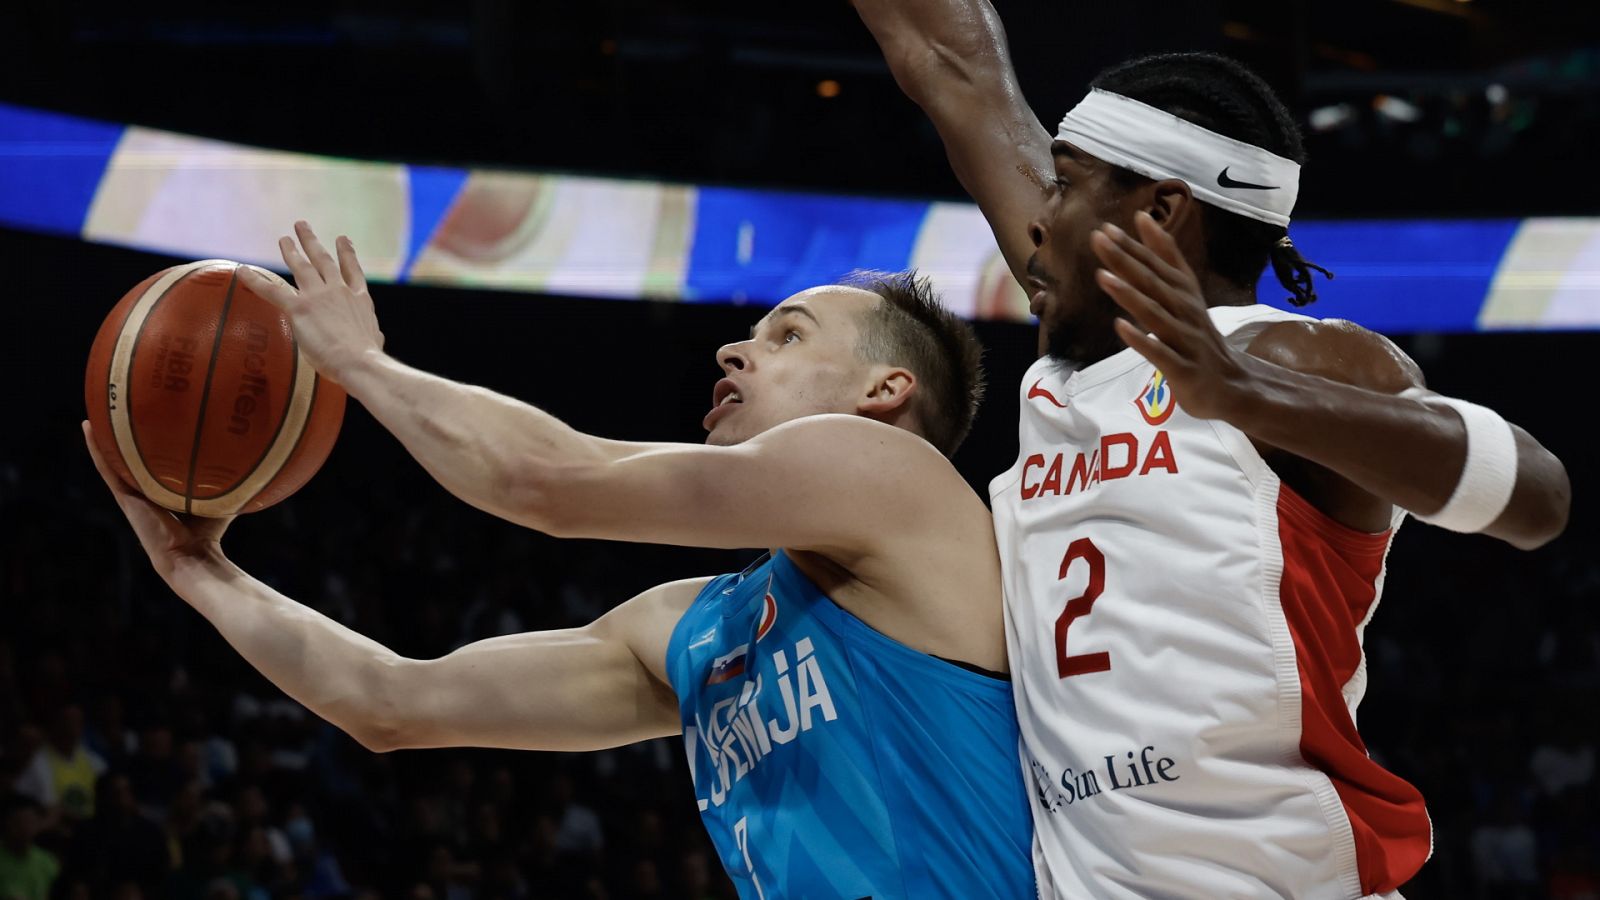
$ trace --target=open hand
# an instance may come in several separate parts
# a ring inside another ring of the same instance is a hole
[[[1183,409],[1196,418],[1226,419],[1243,396],[1253,359],[1229,346],[1212,321],[1198,280],[1172,237],[1145,212],[1135,214],[1137,238],[1107,222],[1091,235],[1091,247],[1105,268],[1096,271],[1097,282],[1134,321],[1118,318],[1114,326],[1119,337],[1162,371]]]
[[[87,446],[95,467],[110,489],[115,500],[131,524],[142,546],[158,572],[165,578],[177,564],[185,559],[196,559],[220,552],[220,539],[234,517],[213,518],[175,514],[153,503],[127,484],[114,472],[95,446],[89,421],[83,421],[82,428]]]
[[[290,317],[298,346],[320,374],[342,384],[342,375],[369,353],[381,352],[383,341],[363,271],[347,236],[336,239],[337,259],[326,250],[308,224],[302,220],[294,225],[297,239],[285,236],[278,241],[282,258],[293,275],[295,288],[241,266],[239,277],[249,289],[273,304]]]

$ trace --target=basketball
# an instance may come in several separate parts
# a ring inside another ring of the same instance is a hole
[[[298,351],[289,319],[238,281],[239,262],[204,260],[168,268],[145,279],[122,298],[101,325],[91,348],[85,379],[85,402],[98,450],[124,480],[154,502],[174,512],[217,517],[258,511],[285,499],[306,484],[325,461],[339,432],[346,400],[343,388],[320,377]]]

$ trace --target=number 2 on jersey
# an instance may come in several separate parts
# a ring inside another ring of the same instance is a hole
[[[1067,631],[1074,620],[1089,615],[1095,602],[1103,592],[1105,579],[1105,557],[1089,538],[1080,538],[1069,545],[1060,565],[1058,580],[1065,580],[1073,564],[1081,559],[1089,564],[1089,580],[1084,593],[1068,601],[1055,626],[1055,645],[1060,678],[1109,670],[1111,666],[1108,652],[1067,655]]]

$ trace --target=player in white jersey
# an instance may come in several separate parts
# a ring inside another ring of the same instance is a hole
[[[1303,155],[1295,123],[1265,83],[1233,61],[1206,53],[1142,58],[1104,72],[1051,138],[1021,99],[997,16],[985,0],[854,0],[902,87],[935,121],[957,174],[988,217],[1009,266],[1031,292],[1042,357],[1023,378],[1019,461],[991,484],[1025,764],[1034,777],[1035,867],[1043,893],[1062,898],[1350,898],[1391,895],[1431,854],[1431,826],[1417,790],[1370,759],[1354,723],[1367,684],[1361,638],[1379,600],[1387,548],[1406,511],[1459,531],[1480,531],[1530,549],[1564,530],[1570,491],[1563,465],[1529,436],[1486,409],[1426,392],[1418,367],[1387,339],[1346,322],[1315,320],[1255,304],[1254,285],[1269,260],[1298,305],[1312,301],[1311,269],[1286,237]]]

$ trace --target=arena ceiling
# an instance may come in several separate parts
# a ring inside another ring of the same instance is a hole
[[[595,0],[558,6],[489,0],[454,5],[356,0],[264,4],[18,0],[0,10],[0,100],[256,144],[370,158],[599,172],[691,181],[925,196],[958,196],[933,131],[897,90],[848,3],[766,3]],[[1595,4],[1536,0],[1364,0],[1287,3],[1271,0],[1087,3],[999,0],[1024,88],[1043,121],[1054,122],[1096,70],[1136,53],[1181,48],[1221,50],[1251,63],[1281,90],[1306,128],[1310,157],[1300,210],[1321,216],[1594,214],[1600,189],[1566,176],[1600,144],[1600,15]]]

